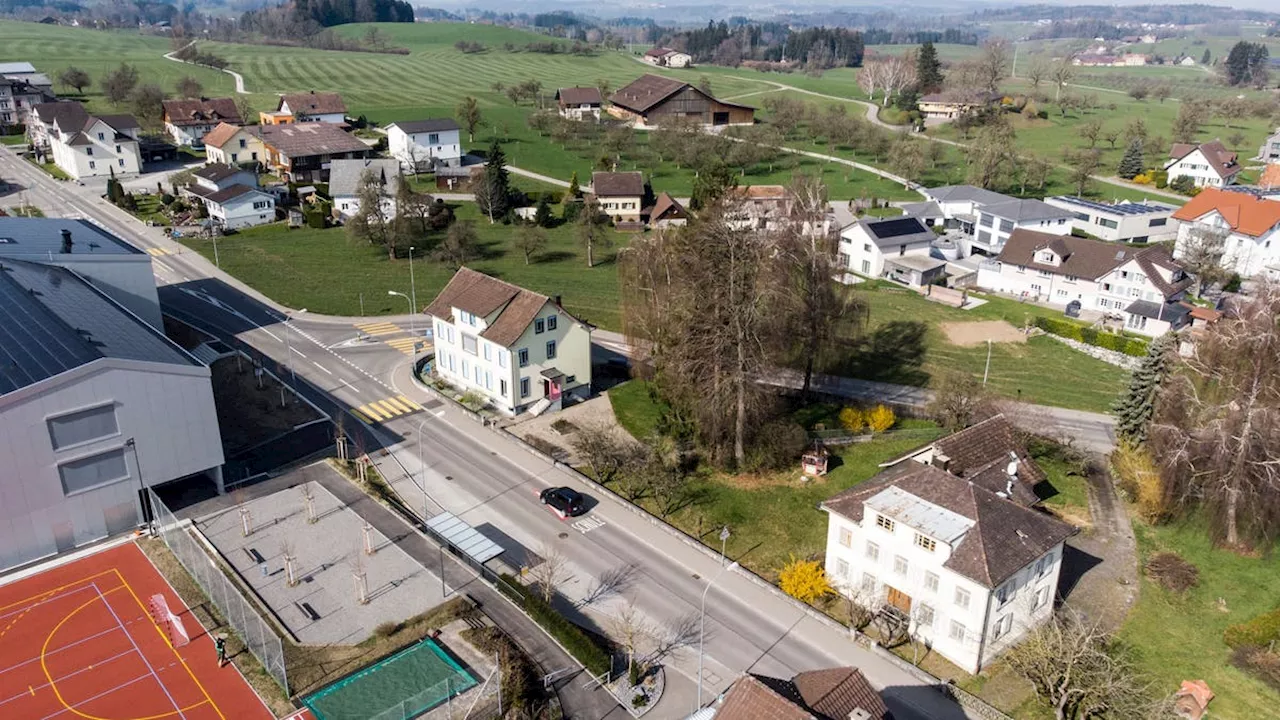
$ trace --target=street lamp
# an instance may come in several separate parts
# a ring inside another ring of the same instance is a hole
[[[414,246],[410,246],[409,251],[409,266],[411,278],[411,314],[410,318],[411,330],[411,334],[416,334],[414,317],[417,313],[416,294],[416,285],[414,277],[413,258]]]
[[[150,520],[148,510],[148,500],[144,481],[135,439],[131,437],[125,441],[125,446],[132,450],[135,460],[135,466],[137,470],[139,485],[139,496],[140,518],[150,529]]]
[[[729,528],[725,525],[719,534],[719,538],[722,542],[722,549],[720,561],[720,564],[723,568],[726,553],[727,541],[731,535]]]
[[[403,297],[409,305],[410,309],[410,322],[411,328],[410,330],[411,334],[415,334],[414,323],[414,300],[408,295],[398,291],[388,290],[388,295],[393,295]]]
[[[297,387],[296,376],[294,369],[292,357],[294,352],[291,346],[291,327],[290,322],[294,314],[299,315],[305,314],[308,311],[304,308],[293,312],[286,312],[284,325],[286,329],[285,335],[285,339],[287,363],[291,378],[292,387],[296,391]]]
[[[697,682],[698,686],[697,697],[697,705],[695,711],[702,708],[703,670],[703,662],[705,635],[705,606],[708,593],[722,574],[727,571],[731,572],[739,568],[739,563],[737,561],[721,568],[708,582],[701,599],[699,642],[699,652]]]
[[[992,341],[989,337],[988,342],[988,350],[983,378],[983,386],[986,386],[988,378],[991,360],[992,346]]]
[[[426,488],[426,465],[422,450],[422,445],[423,427],[430,418],[428,417],[420,421],[418,428],[418,457],[420,465],[420,472],[421,476],[420,483],[420,488],[424,496],[424,513],[423,517],[424,523],[430,516],[428,504],[429,500]]]

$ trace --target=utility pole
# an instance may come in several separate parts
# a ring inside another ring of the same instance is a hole
[[[983,381],[984,387],[987,383],[991,361],[992,345],[992,340],[988,338],[988,350],[984,372]]]
[[[409,266],[411,278],[411,313],[410,317],[411,333],[416,339],[415,318],[418,311],[416,301],[416,286],[414,278],[413,255],[415,247],[410,245],[409,252]]]

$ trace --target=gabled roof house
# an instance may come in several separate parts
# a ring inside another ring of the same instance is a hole
[[[631,122],[637,127],[654,126],[676,118],[691,119],[705,126],[748,125],[754,123],[754,107],[718,100],[687,82],[652,74],[646,74],[612,94],[610,98],[611,106],[608,111],[614,117]]]

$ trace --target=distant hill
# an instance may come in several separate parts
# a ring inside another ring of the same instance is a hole
[[[293,0],[283,5],[245,12],[242,18],[242,24],[247,30],[261,32],[272,37],[294,37],[311,35],[323,28],[352,23],[375,22],[410,23],[414,22],[414,10],[411,4],[403,0]]]

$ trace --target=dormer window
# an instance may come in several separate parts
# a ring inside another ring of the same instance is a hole
[[[933,539],[916,532],[915,537],[915,545],[930,552],[934,552],[936,549],[936,541]]]
[[[876,525],[881,528],[890,533],[893,533],[895,529],[895,522],[886,516],[882,515],[877,515],[876,520]]]

